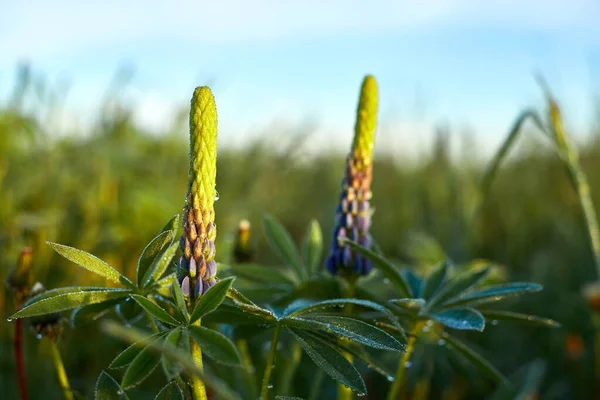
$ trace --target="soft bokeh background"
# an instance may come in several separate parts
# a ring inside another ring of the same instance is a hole
[[[182,208],[187,176],[187,103],[195,85],[210,84],[216,95],[220,127],[217,188],[221,196],[216,206],[219,235],[217,246],[223,258],[240,218],[249,218],[260,262],[275,263],[261,232],[260,218],[266,211],[278,217],[299,241],[311,217],[320,221],[329,242],[345,151],[350,145],[359,85],[364,74],[373,73],[379,81],[381,96],[374,176],[374,235],[386,254],[404,262],[428,265],[440,250],[429,242],[434,241],[457,263],[484,257],[505,267],[510,280],[530,280],[544,284],[547,290],[513,305],[515,309],[557,319],[565,325],[559,331],[515,326],[489,326],[485,333],[468,336],[506,374],[539,357],[548,363],[541,399],[593,398],[599,382],[594,379],[594,333],[590,312],[580,293],[582,285],[597,278],[580,208],[563,166],[535,128],[529,126],[492,188],[491,198],[476,221],[470,220],[482,171],[519,112],[528,105],[543,109],[543,95],[532,76],[542,72],[560,102],[570,133],[579,147],[595,203],[600,204],[600,133],[597,97],[600,89],[600,5],[593,0],[551,1],[350,1],[241,1],[158,3],[109,1],[94,3],[1,0],[0,5],[0,274],[4,277],[25,245],[34,249],[37,279],[49,287],[96,283],[95,278],[54,255],[44,243],[47,239],[87,250],[132,276],[139,252],[165,222]],[[89,395],[97,376],[121,347],[90,326],[66,331],[62,346],[73,387]],[[33,398],[60,396],[46,345],[29,335],[26,342],[28,370]],[[0,323],[0,387],[9,399],[16,397],[11,324]],[[2,321],[12,312],[12,303],[3,286],[0,290]]]

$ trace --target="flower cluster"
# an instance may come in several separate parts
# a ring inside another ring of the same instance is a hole
[[[200,296],[216,283],[215,279],[217,266],[215,259],[216,250],[215,245],[216,233],[214,204],[217,194],[215,186],[216,182],[216,150],[217,128],[217,113],[214,97],[209,87],[200,87],[195,89],[191,102],[190,121],[190,164],[188,176],[188,188],[185,205],[183,212],[183,231],[180,243],[183,254],[179,260],[177,272],[183,294],[187,297],[196,298]]]
[[[372,261],[354,252],[347,246],[340,243],[339,238],[346,238],[356,242],[365,248],[371,248],[372,242],[369,232],[370,228],[372,211],[370,205],[372,194],[371,190],[373,149],[377,110],[377,84],[373,76],[367,76],[363,81],[357,113],[354,141],[351,151],[347,158],[345,175],[341,183],[342,189],[336,212],[336,218],[331,250],[325,264],[328,271],[332,274],[349,275],[347,274],[366,275],[372,270]]]

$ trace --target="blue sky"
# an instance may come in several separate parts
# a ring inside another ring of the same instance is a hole
[[[79,120],[84,126],[91,118],[119,65],[132,65],[136,72],[126,97],[136,105],[136,120],[156,131],[169,124],[176,108],[186,105],[194,86],[211,83],[218,104],[222,143],[242,144],[250,137],[270,127],[295,126],[308,119],[317,123],[314,146],[327,148],[351,135],[360,80],[367,72],[377,76],[381,94],[379,148],[400,151],[425,149],[437,124],[446,122],[457,131],[468,129],[486,152],[495,147],[523,106],[541,105],[540,93],[532,74],[542,72],[563,104],[569,126],[577,137],[585,137],[594,117],[593,97],[600,93],[600,6],[598,0],[542,1],[487,1],[457,0],[417,1],[292,0],[148,1],[126,1],[108,0],[100,2],[0,0],[0,98],[5,98],[13,83],[15,65],[25,58],[52,81],[68,78],[71,83],[64,121]]]

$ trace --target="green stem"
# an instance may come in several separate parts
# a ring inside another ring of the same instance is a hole
[[[74,400],[73,393],[69,383],[60,352],[58,346],[56,342],[57,341],[50,337],[50,342],[52,351],[52,355],[55,366],[57,373],[59,383],[63,391],[64,397],[67,400]]]
[[[405,372],[407,365],[410,361],[418,332],[421,330],[422,324],[421,322],[418,322],[413,329],[409,337],[408,343],[406,349],[401,358],[395,375],[394,380],[387,397],[387,400],[397,400],[402,392],[404,388],[404,384]]]
[[[279,339],[281,328],[281,324],[278,322],[275,326],[275,330],[273,336],[268,356],[266,362],[263,378],[260,397],[261,400],[267,400],[269,393],[269,384],[273,367],[276,359],[277,347]]]
[[[357,276],[352,276],[346,280],[347,285],[343,288],[344,294],[344,298],[353,298],[356,290]],[[351,389],[343,384],[338,382],[337,386],[338,388],[338,400],[350,400],[354,397]],[[344,313],[348,315],[351,315],[353,311],[353,304],[347,304]],[[353,363],[353,358],[351,354],[344,352],[343,354],[346,359],[351,363]]]
[[[291,360],[285,365],[285,369],[282,375],[281,384],[281,388],[280,393],[284,395],[289,395],[290,387],[291,386],[297,369],[300,362],[302,358],[302,349],[301,345],[297,342],[292,344],[291,355]]]
[[[202,379],[195,375],[192,375],[189,382],[192,389],[192,396],[194,400],[207,400],[206,388]],[[201,370],[203,370],[202,352],[200,347],[193,338],[190,337],[190,347],[193,359],[197,367]],[[200,326],[200,320],[199,320],[193,324],[199,326]]]
[[[313,381],[311,387],[310,396],[309,394],[308,400],[316,400],[320,394],[322,383],[324,376],[324,371],[320,368],[318,368],[313,379]]]
[[[244,383],[249,394],[249,397],[256,398],[257,388],[256,382],[254,376],[255,376],[253,363],[249,352],[247,340],[243,339],[239,339],[236,343],[239,350],[243,368],[242,371]]]

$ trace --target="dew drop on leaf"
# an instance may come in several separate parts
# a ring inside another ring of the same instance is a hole
[[[407,368],[410,368],[412,366],[412,362],[410,361],[406,361],[404,365],[406,369]]]
[[[492,320],[490,323],[495,326],[498,325],[499,321],[498,323],[498,320]]]

